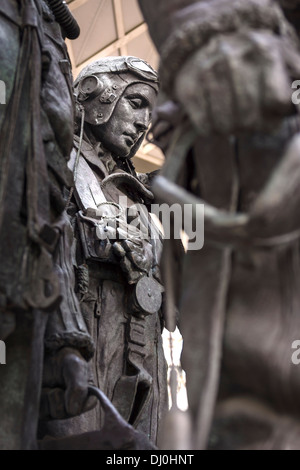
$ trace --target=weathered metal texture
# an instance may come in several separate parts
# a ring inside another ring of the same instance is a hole
[[[0,106],[0,133],[1,137],[0,164],[0,338],[5,339],[7,346],[7,364],[0,369],[1,392],[0,409],[1,418],[0,435],[0,447],[6,449],[36,448],[36,441],[44,352],[44,338],[48,314],[60,316],[57,309],[62,299],[58,273],[60,268],[56,262],[57,250],[64,224],[61,215],[65,207],[64,190],[72,185],[72,174],[67,166],[73,138],[73,111],[72,80],[68,55],[59,24],[55,20],[45,0],[4,0],[0,6],[0,27],[1,47],[0,58],[1,78],[6,86],[6,103]],[[63,327],[57,332],[61,338],[61,347],[67,343],[63,338],[66,332]],[[82,333],[86,343],[91,342],[87,334]],[[66,314],[72,317],[72,311]],[[73,322],[73,330],[77,327]],[[77,336],[77,346],[80,341]]]
[[[11,20],[5,14],[5,7],[1,16],[3,34],[9,45],[5,50],[10,58],[10,66],[5,68],[5,58],[3,58],[3,73],[8,85],[7,104],[1,107],[1,112],[4,113],[1,131],[1,242],[1,303],[4,308],[6,304],[20,308],[52,308],[59,296],[59,291],[51,263],[52,253],[57,241],[55,231],[51,226],[64,207],[62,192],[63,185],[71,185],[72,179],[65,164],[69,154],[72,134],[72,99],[70,95],[71,79],[62,72],[60,62],[67,59],[67,53],[58,26],[53,20],[50,12],[38,10],[45,4],[37,2],[38,8],[29,2],[24,2],[23,10],[19,12],[15,2],[10,2],[10,9],[16,8],[18,14]],[[53,285],[52,295],[47,298],[45,290],[45,284]],[[18,34],[21,27],[23,32],[20,40]],[[39,41],[43,41],[43,51],[41,51]],[[57,46],[51,38],[57,38]],[[38,280],[40,286],[35,285]],[[15,89],[11,90],[12,83]]]
[[[167,408],[167,386],[166,365],[162,345],[161,284],[157,268],[159,256],[160,240],[152,244],[148,206],[153,199],[151,191],[139,179],[130,161],[131,157],[140,144],[149,123],[150,112],[156,95],[157,83],[156,73],[140,60],[134,60],[135,66],[142,64],[144,69],[137,69],[134,76],[127,66],[132,64],[134,58],[117,57],[104,59],[88,67],[80,74],[76,89],[79,94],[86,89],[85,78],[94,72],[101,82],[101,73],[106,74],[109,68],[111,86],[123,82],[122,91],[113,103],[106,103],[111,112],[106,123],[92,127],[89,122],[89,113],[85,114],[83,140],[75,136],[75,149],[72,153],[69,165],[76,175],[74,194],[69,210],[71,223],[76,227],[77,249],[75,263],[80,269],[80,277],[77,288],[81,309],[89,331],[95,343],[95,355],[91,362],[94,382],[126,421],[130,439],[137,437],[137,443],[127,444],[137,449],[150,444],[142,441],[132,428],[147,435],[153,446],[156,442],[158,429],[163,415]],[[42,435],[60,438],[89,432],[84,438],[88,446],[93,445],[99,439],[97,446],[111,446],[115,448],[125,445],[117,431],[114,442],[112,433],[107,429],[109,444],[104,444],[106,424],[103,410],[99,406],[73,419],[45,423]],[[89,110],[99,105],[98,91],[95,97],[93,93],[80,101],[83,108]],[[141,210],[133,209],[136,204],[142,204]],[[87,443],[91,437],[93,444]],[[145,73],[151,74],[145,79]],[[97,432],[103,426],[103,431]]]
[[[1,365],[0,374],[0,405],[1,413],[0,438],[0,450],[18,450],[22,449],[31,450],[37,449],[37,432],[43,360],[44,345],[43,340],[48,315],[40,311],[34,311],[27,313],[15,313],[15,329],[5,340],[6,348],[6,365]]]
[[[105,417],[103,426],[99,431],[87,432],[82,434],[56,439],[49,438],[39,442],[39,449],[42,450],[152,450],[157,449],[149,440],[145,434],[137,431],[125,421],[101,390],[95,387],[89,386],[89,394],[97,397],[105,413]],[[99,428],[101,427],[99,423]]]

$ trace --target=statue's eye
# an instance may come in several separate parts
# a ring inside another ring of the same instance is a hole
[[[138,98],[130,98],[130,100],[129,100],[131,105],[134,109],[138,109],[142,107],[143,103],[142,99]]]

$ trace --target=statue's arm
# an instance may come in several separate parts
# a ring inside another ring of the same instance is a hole
[[[73,229],[65,213],[62,218],[63,222],[60,225],[60,235],[59,244],[56,251],[56,261],[55,266],[56,272],[60,280],[61,292],[61,301],[55,315],[52,315],[51,319],[48,323],[45,341],[46,349],[51,350],[59,349],[63,346],[72,347],[76,348],[87,361],[93,356],[93,343],[82,316],[79,301],[75,293],[75,285],[74,256],[73,252],[74,242]]]
[[[41,419],[55,418],[61,419],[76,415],[92,407],[95,403],[94,399],[88,399],[88,387],[91,377],[89,361],[92,357],[94,352],[94,345],[81,313],[80,305],[75,292],[75,275],[73,262],[72,249],[74,237],[72,227],[65,213],[58,227],[60,231],[60,236],[55,255],[56,261],[55,266],[61,288],[61,302],[57,309],[49,317],[45,337],[45,361],[43,377],[43,387],[41,401]]]

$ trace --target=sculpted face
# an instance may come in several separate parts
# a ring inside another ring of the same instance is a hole
[[[150,123],[152,110],[156,99],[156,91],[150,86],[143,83],[135,83],[128,86],[119,100],[109,121],[103,125],[97,126],[93,126],[93,133],[98,140],[102,142],[103,146],[113,154],[123,158],[128,158],[133,147],[146,131]]]

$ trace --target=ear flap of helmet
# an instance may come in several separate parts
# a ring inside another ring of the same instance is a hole
[[[112,114],[118,98],[119,98],[128,84],[116,76],[112,78],[105,74],[102,74],[101,78],[94,74],[90,74],[85,76],[76,83],[75,84],[75,90],[77,98],[77,102],[83,105],[85,109],[85,121],[93,125],[100,125],[105,123],[108,121]],[[120,84],[116,85],[115,81],[120,81]]]
[[[104,85],[102,81],[95,75],[88,75],[81,80],[78,85],[78,92],[77,99],[80,103],[84,101],[89,98],[93,98],[97,96],[103,91],[104,87]]]

